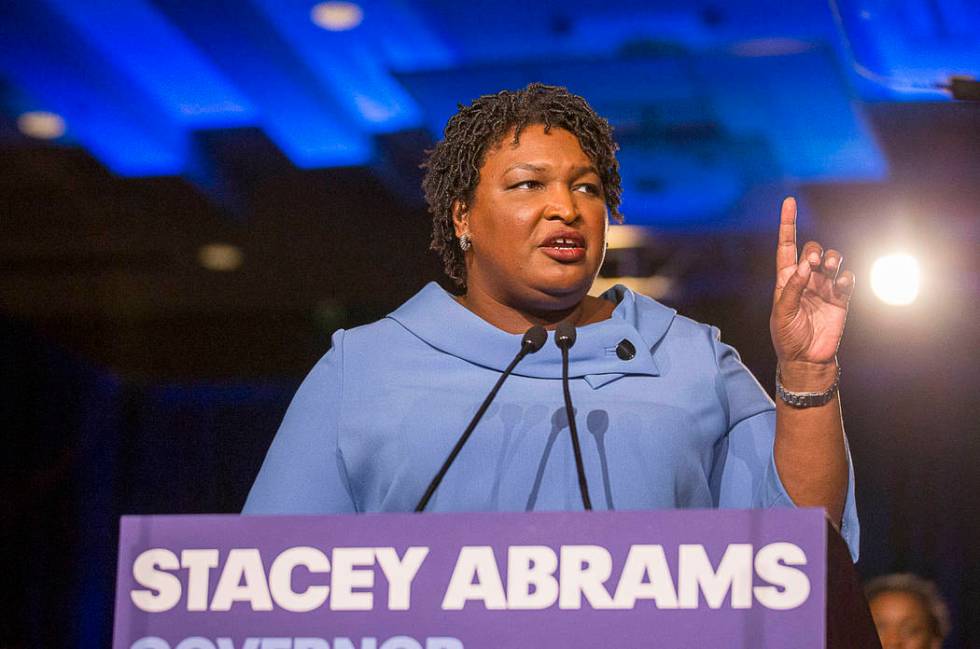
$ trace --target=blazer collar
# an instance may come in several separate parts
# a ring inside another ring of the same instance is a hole
[[[617,304],[609,320],[580,327],[577,332],[577,339],[569,354],[569,377],[583,377],[594,389],[626,375],[659,376],[660,372],[652,354],[654,348],[667,331],[676,312],[621,285],[616,285],[601,296]],[[423,289],[388,316],[419,338],[436,349],[483,367],[503,371],[520,348],[521,335],[505,333],[465,308],[435,282],[430,282]],[[561,354],[549,333],[549,340],[541,350],[524,358],[513,373],[519,375],[536,378],[561,379]],[[617,347],[624,341],[629,341],[637,351],[632,360],[623,360],[617,354]]]

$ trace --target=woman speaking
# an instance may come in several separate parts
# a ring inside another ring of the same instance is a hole
[[[334,334],[331,349],[312,370],[293,399],[246,502],[244,513],[318,513],[412,511],[421,503],[427,511],[494,511],[724,507],[819,506],[837,523],[856,558],[858,533],[851,472],[837,393],[839,370],[836,357],[855,277],[841,270],[842,254],[809,241],[798,255],[795,237],[796,204],[786,198],[780,216],[770,331],[778,362],[775,405],[715,329],[687,319],[657,302],[618,285],[598,298],[587,295],[604,258],[610,216],[618,222],[621,188],[611,127],[583,99],[557,87],[533,84],[522,90],[481,97],[452,117],[425,165],[424,191],[433,217],[432,248],[442,256],[446,272],[463,290],[455,297],[432,282],[383,320]],[[561,324],[565,349],[524,334],[534,326],[553,330]],[[520,351],[523,355],[488,407],[484,400]],[[563,371],[574,408],[564,407]]]

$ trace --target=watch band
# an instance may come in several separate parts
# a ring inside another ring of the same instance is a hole
[[[806,408],[820,406],[824,405],[830,401],[838,390],[841,373],[841,367],[838,365],[834,381],[828,389],[822,392],[792,392],[785,389],[782,384],[779,366],[777,365],[775,388],[776,393],[781,400],[791,406],[797,408]]]

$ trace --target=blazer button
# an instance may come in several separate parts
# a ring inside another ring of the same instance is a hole
[[[617,357],[624,361],[628,361],[634,358],[636,354],[635,346],[627,339],[624,339],[618,343],[616,350]]]

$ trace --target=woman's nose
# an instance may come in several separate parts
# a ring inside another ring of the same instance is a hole
[[[545,218],[552,219],[559,219],[568,224],[574,222],[578,217],[578,212],[571,192],[566,188],[552,190],[549,195],[549,200],[545,210]]]

